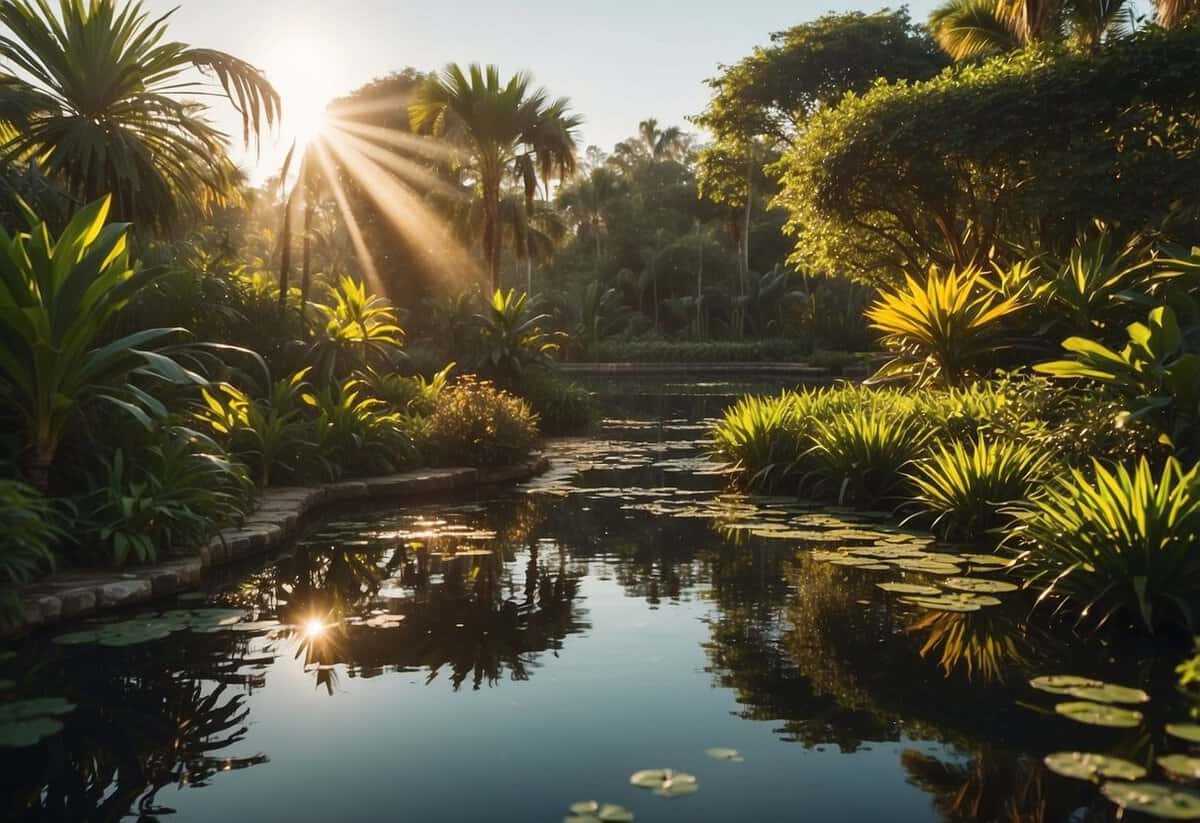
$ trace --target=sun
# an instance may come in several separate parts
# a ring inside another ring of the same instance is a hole
[[[263,63],[263,70],[280,95],[282,106],[280,129],[281,143],[288,145],[295,141],[298,149],[303,149],[317,138],[327,126],[327,106],[336,95],[334,65],[329,59],[329,51],[314,37],[304,34],[287,34],[268,53]]]

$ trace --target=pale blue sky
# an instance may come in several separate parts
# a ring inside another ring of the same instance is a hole
[[[665,124],[678,123],[704,106],[708,93],[702,81],[716,72],[718,64],[733,62],[767,40],[770,33],[832,10],[876,10],[884,3],[841,0],[802,2],[775,0],[668,2],[661,0],[608,0],[589,4],[532,0],[516,3],[448,0],[144,0],[148,11],[165,11],[178,4],[171,28],[172,37],[195,45],[227,50],[266,69],[282,86],[286,101],[311,89],[310,97],[329,98],[403,66],[435,70],[449,61],[498,63],[505,73],[526,68],[555,95],[568,95],[586,119],[583,141],[607,149],[632,132],[640,120],[653,115]],[[922,21],[933,3],[923,0],[909,4],[914,18]],[[264,165],[273,164],[279,148],[264,150]],[[231,113],[222,111],[221,124],[232,127]]]

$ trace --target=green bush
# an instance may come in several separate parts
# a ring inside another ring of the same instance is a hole
[[[466,375],[445,390],[436,409],[429,419],[428,452],[444,465],[495,466],[513,464],[527,457],[538,441],[537,419],[525,402],[495,388],[493,384]]]
[[[811,435],[813,446],[806,455],[815,465],[807,477],[815,480],[814,491],[835,497],[841,503],[871,504],[894,499],[901,494],[908,482],[905,472],[924,452],[936,431],[917,415],[896,412],[895,408],[877,404],[813,419]]]
[[[808,447],[807,432],[800,410],[810,395],[786,391],[776,396],[745,396],[727,410],[710,433],[712,454],[734,468],[747,488],[756,491],[771,491],[785,488],[789,481],[794,481],[797,460]]]
[[[527,371],[512,387],[512,392],[526,401],[538,418],[541,431],[546,434],[570,434],[587,430],[595,423],[599,415],[597,404],[589,391],[578,384],[562,378],[553,372],[541,371]]]
[[[1191,630],[1197,628],[1193,608],[1200,594],[1200,464],[1185,472],[1179,461],[1169,458],[1158,477],[1144,457],[1132,471],[1121,465],[1111,471],[1097,460],[1090,475],[1077,470],[1053,483],[1031,503],[1013,509],[1018,524],[1005,542],[1022,550],[1016,565],[1032,586],[1042,589],[1041,598],[1063,598],[1070,602],[1082,617],[1101,625],[1121,610],[1150,630],[1173,620]]]
[[[452,362],[443,367],[427,380],[421,373],[411,376],[368,369],[358,374],[365,390],[373,397],[382,401],[395,410],[410,414],[427,416],[433,412],[442,392],[448,384],[450,375],[457,365]]]
[[[345,475],[377,475],[391,473],[416,462],[418,453],[406,416],[394,411],[387,403],[366,393],[364,384],[360,380],[352,379],[303,394],[303,399],[317,414],[313,422],[315,443],[327,477],[335,480]]]
[[[157,431],[150,444],[129,451],[118,448],[110,458],[102,459],[103,470],[90,478],[89,491],[79,499],[80,546],[86,559],[120,567],[132,562],[143,563],[155,562],[161,552],[195,548],[210,539],[218,529],[241,518],[249,508],[253,488],[245,466],[229,458],[213,440],[188,429],[166,425]]]
[[[15,589],[31,581],[41,574],[53,568],[58,562],[57,550],[65,536],[63,528],[63,514],[55,504],[26,483],[11,479],[0,479],[0,626],[8,626],[18,616],[19,602]]]
[[[918,461],[909,476],[915,490],[914,503],[920,512],[932,518],[933,528],[946,537],[974,540],[982,537],[1010,519],[1001,511],[1030,499],[1050,469],[1051,459],[1049,454],[1029,445],[995,439],[981,434],[969,444],[958,441],[937,445],[929,456]]]

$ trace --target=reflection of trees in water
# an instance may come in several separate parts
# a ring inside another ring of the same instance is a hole
[[[983,744],[965,761],[950,762],[910,748],[901,754],[901,763],[907,775],[908,782],[929,794],[942,817],[948,823],[1041,823],[1070,820],[1074,823],[1090,823],[1114,819],[1113,807],[1105,802],[1097,802],[1094,790],[1080,782],[1057,779],[1044,768],[1038,759],[1001,750]]]
[[[524,503],[504,508],[482,526],[498,533],[494,540],[471,542],[467,548],[491,553],[454,556],[462,541],[451,532],[419,541],[383,540],[364,549],[342,549],[334,542],[315,539],[278,564],[271,573],[251,579],[257,590],[241,592],[248,602],[267,604],[274,617],[295,628],[296,653],[315,673],[317,684],[332,692],[336,684],[333,665],[346,663],[349,676],[373,676],[389,670],[428,669],[430,683],[446,670],[455,690],[469,679],[474,688],[508,678],[527,680],[540,652],[559,650],[566,635],[586,628],[576,604],[579,575],[569,570],[566,552],[536,543],[529,536],[538,519],[537,509]],[[366,622],[383,613],[401,618],[395,625],[373,626]],[[305,625],[314,620],[330,627],[316,634],[305,632]]]
[[[77,706],[61,734],[32,749],[5,753],[0,788],[13,805],[0,809],[3,819],[28,820],[116,821],[134,810],[146,821],[171,811],[159,803],[158,792],[169,785],[204,785],[220,772],[245,768],[268,761],[266,755],[235,756],[229,751],[242,742],[247,731],[245,693],[230,694],[227,684],[252,684],[265,657],[253,653],[245,638],[226,633],[196,636],[193,643],[163,642],[125,649],[81,649],[67,672],[55,652],[47,652],[39,679],[62,689]]]

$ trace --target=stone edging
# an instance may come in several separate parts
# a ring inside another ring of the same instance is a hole
[[[834,375],[829,368],[812,366],[801,363],[771,362],[569,362],[558,364],[563,374],[581,376],[669,375],[769,376],[773,375],[789,377],[804,383],[830,383],[840,379],[861,379],[869,375],[867,368],[856,365],[844,367],[838,375]]]
[[[72,571],[51,575],[22,590],[24,620],[7,633],[17,635],[91,614],[161,598],[200,585],[204,570],[279,548],[298,533],[306,517],[320,508],[339,503],[393,499],[464,490],[489,485],[521,481],[546,471],[550,462],[543,456],[537,455],[524,463],[496,469],[456,468],[420,470],[387,476],[337,482],[313,487],[277,487],[261,491],[256,509],[238,526],[223,530],[213,540],[190,557],[171,560],[125,572],[106,570]]]

